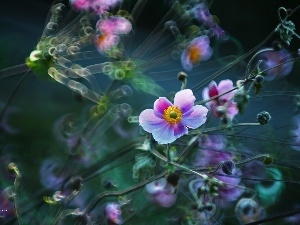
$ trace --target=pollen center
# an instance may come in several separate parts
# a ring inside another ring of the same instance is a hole
[[[190,61],[194,64],[200,63],[198,62],[200,61],[202,57],[202,53],[200,48],[197,46],[193,46],[189,47],[187,51],[189,52],[187,53]]]
[[[169,106],[168,108],[164,110],[164,114],[163,116],[166,121],[172,124],[176,124],[180,122],[182,118],[182,111],[176,106]]]

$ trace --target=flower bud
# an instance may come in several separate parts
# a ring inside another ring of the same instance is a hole
[[[265,111],[258,113],[257,116],[257,121],[262,125],[268,124],[269,120],[270,122],[271,117],[269,113]]]

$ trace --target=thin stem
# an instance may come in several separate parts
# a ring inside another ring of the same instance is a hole
[[[115,191],[109,192],[109,191],[98,194],[94,199],[87,207],[84,211],[84,213],[88,213],[92,211],[100,202],[104,197],[124,195],[139,189],[140,188],[141,188],[147,184],[152,182],[166,175],[168,173],[166,172],[162,172],[162,173],[154,177],[140,183],[136,185],[130,187],[126,189],[119,191]]]

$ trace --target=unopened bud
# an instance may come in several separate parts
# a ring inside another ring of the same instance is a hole
[[[270,122],[271,117],[269,113],[265,111],[258,113],[257,116],[257,121],[262,125],[268,124],[269,120]]]

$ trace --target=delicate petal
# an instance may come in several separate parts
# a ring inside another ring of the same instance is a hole
[[[193,93],[190,89],[185,89],[180,91],[175,94],[174,103],[174,105],[179,107],[182,111],[184,113],[188,111],[193,108],[195,99],[196,99]]]
[[[147,192],[150,194],[155,194],[155,193],[163,191],[167,184],[167,180],[165,178],[161,178],[159,179],[147,184],[145,187]]]
[[[219,82],[218,88],[219,94],[225,93],[231,90],[232,88],[233,90],[233,82],[231,80],[227,79],[228,80],[223,80]],[[220,97],[220,99],[228,101],[229,99],[233,97],[236,91],[232,91]]]
[[[122,17],[118,16],[112,16],[107,19],[99,19],[96,25],[97,30],[98,30],[103,33],[108,34],[126,34],[130,32],[132,28],[132,26],[130,22],[126,19]]]
[[[203,100],[207,100],[210,99],[209,95],[209,91],[208,87],[205,87],[202,92],[202,96]]]
[[[209,46],[210,42],[209,37],[205,35],[201,36],[193,39],[188,46],[184,50],[181,55],[181,63],[184,69],[188,71],[192,69],[194,65],[196,65],[200,63],[200,61],[205,61],[209,59],[212,55],[213,49]]]
[[[154,131],[154,130],[166,125],[167,124],[165,120],[159,118],[154,115],[154,110],[150,109],[145,109],[147,110],[142,111],[139,117],[139,123],[143,128],[145,131],[150,132],[150,133]]]
[[[160,193],[156,196],[154,196],[153,200],[159,205],[163,207],[170,207],[175,204],[177,197],[177,195],[176,194],[172,194],[163,192],[161,193]]]
[[[182,136],[183,136],[183,135],[188,133],[188,131],[187,127],[186,127],[181,123],[177,123],[179,124],[174,125],[174,134],[176,138],[178,138]]]
[[[94,42],[97,48],[101,53],[110,49],[118,44],[120,40],[119,36],[112,34],[106,34],[102,33],[104,34],[97,35]]]
[[[231,102],[227,108],[227,117],[231,119],[229,120],[232,120],[234,116],[238,114],[238,110],[237,105],[235,102]]]
[[[155,101],[154,104],[154,112],[157,117],[163,118],[164,110],[168,108],[168,107],[173,105],[168,99],[164,97],[161,97]]]
[[[217,85],[215,81],[211,81],[209,85],[208,86],[208,94],[209,98],[211,98],[217,96],[219,93]]]
[[[166,144],[174,142],[176,139],[175,135],[174,137],[174,133],[173,126],[170,124],[166,123],[165,126],[159,128],[152,131],[153,138],[160,144]]]
[[[207,118],[206,117],[208,110],[207,108],[201,105],[195,105],[190,111],[183,115],[182,121],[180,122],[186,126],[192,128],[197,128],[203,124],[204,124]]]

